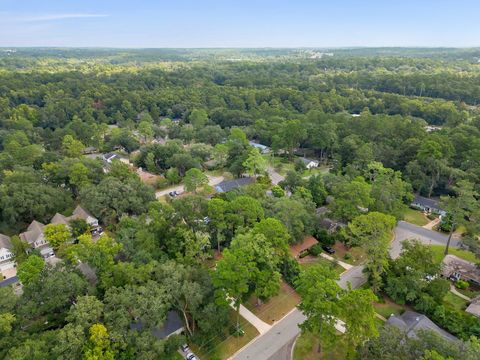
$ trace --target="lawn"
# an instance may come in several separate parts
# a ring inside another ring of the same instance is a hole
[[[443,301],[445,305],[449,306],[458,310],[463,310],[467,307],[468,303],[468,301],[456,295],[451,292],[448,292],[446,296],[444,297]]]
[[[479,262],[479,260],[475,255],[474,253],[466,250],[464,250],[453,248],[449,248],[449,254],[451,254],[468,261],[475,263]],[[439,263],[443,260],[444,256],[445,246],[441,245],[431,245],[430,247],[434,253],[434,258],[437,263]]]
[[[332,246],[336,252],[332,256],[337,259],[352,265],[358,265],[364,262],[365,258],[365,250],[360,247],[356,247],[348,248],[342,243],[338,242]],[[348,254],[346,259],[346,254]]]
[[[430,222],[430,221],[424,213],[420,211],[413,209],[409,208],[405,211],[404,215],[404,219],[405,221],[419,226],[423,226]]]
[[[390,299],[384,295],[383,302],[374,302],[374,307],[376,312],[382,316],[387,319],[393,314],[398,315],[402,314],[405,310],[405,306],[400,305],[395,303]]]
[[[346,271],[344,268],[334,262],[333,262],[321,257],[313,258],[309,256],[299,260],[301,269],[305,269],[316,264],[324,264],[333,268],[336,272],[336,273],[340,275],[342,273]]]
[[[227,359],[247,344],[259,334],[255,327],[252,325],[242,317],[240,317],[240,321],[241,327],[245,333],[241,338],[230,334],[226,331],[223,337],[214,337],[211,341],[208,349],[197,346],[193,344],[190,346],[193,352],[198,355],[199,358],[203,360],[217,359]],[[236,312],[232,309],[230,313],[230,320],[232,325],[236,323]]]
[[[257,306],[257,299],[253,296],[244,304],[248,309],[265,322],[271,325],[282,318],[300,303],[300,297],[289,285],[282,281],[279,294],[271,299],[267,302]]]
[[[348,347],[346,343],[344,335],[339,335],[338,334],[339,338],[336,344],[330,349],[322,349],[325,351],[318,352],[319,339],[315,336],[308,333],[302,333],[297,339],[295,344],[293,360],[316,360],[320,359],[337,360],[342,360],[347,358]]]

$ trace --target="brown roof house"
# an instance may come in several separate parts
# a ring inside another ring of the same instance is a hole
[[[31,249],[39,251],[42,257],[47,258],[51,257],[55,255],[53,249],[45,238],[44,233],[44,229],[45,225],[35,220],[29,225],[26,231],[19,235],[20,239],[27,242]]]
[[[9,237],[0,233],[0,281],[14,276],[16,275],[16,264],[14,260],[13,247]]]
[[[480,268],[475,264],[468,261],[462,259],[454,255],[450,255],[446,255],[442,262],[442,276],[443,276],[454,281],[460,280],[460,279],[480,286]]]

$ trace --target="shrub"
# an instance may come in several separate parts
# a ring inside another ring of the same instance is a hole
[[[318,256],[322,251],[321,244],[316,244],[314,245],[308,249],[308,254],[312,255],[313,256]]]
[[[459,280],[455,283],[455,287],[459,288],[457,289],[462,289],[464,290],[468,288],[469,287],[469,283],[465,281],[461,280]]]
[[[284,196],[285,194],[285,192],[280,186],[276,185],[274,186],[273,186],[271,190],[274,197],[279,198]]]
[[[347,252],[344,254],[344,259],[347,260],[353,259],[352,258],[352,257],[351,253]]]
[[[305,250],[303,251],[299,254],[299,258],[303,258],[309,255],[309,250]]]

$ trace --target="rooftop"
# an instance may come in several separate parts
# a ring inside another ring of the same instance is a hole
[[[478,317],[480,317],[480,296],[476,296],[478,297],[474,298],[466,309],[465,311]]]
[[[470,281],[480,284],[480,271],[479,267],[475,264],[460,258],[454,255],[448,254],[450,255],[446,255],[442,262],[442,275],[447,278],[456,273],[460,274],[463,280]]]
[[[418,195],[417,194],[412,202],[412,204],[417,204],[431,208],[437,209],[441,209],[437,200],[430,198],[425,197]]]
[[[153,335],[158,339],[164,339],[182,330],[183,328],[183,322],[175,311],[172,310],[168,311],[164,325],[160,328],[156,328],[152,330]],[[141,330],[144,326],[141,321],[136,323],[132,323],[129,327],[133,330]]]
[[[447,340],[453,341],[457,341],[457,338],[439,327],[429,319],[429,318],[422,314],[411,311],[407,311],[399,316],[393,315],[388,319],[387,324],[394,326],[406,332],[407,336],[412,337],[416,337],[418,331],[425,330],[429,330],[435,332]]]
[[[238,187],[248,185],[254,182],[254,178],[250,177],[244,177],[246,178],[241,178],[230,180],[223,181],[220,183],[215,187],[217,192],[228,192]]]
[[[10,237],[3,234],[0,234],[0,248],[5,248],[10,250],[14,247],[13,246],[11,242]]]

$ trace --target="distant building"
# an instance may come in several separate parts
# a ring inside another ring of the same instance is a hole
[[[429,319],[429,318],[422,314],[411,311],[407,311],[399,316],[394,315],[392,314],[387,321],[387,325],[394,326],[404,331],[408,337],[416,338],[418,331],[425,330],[433,331],[434,332],[441,336],[446,340],[451,341],[457,341],[458,339],[454,336],[439,327]]]
[[[254,182],[254,178],[250,177],[244,177],[246,178],[241,178],[230,180],[223,181],[217,185],[215,187],[216,191],[221,193],[224,192],[228,192],[233,190],[233,189],[251,184]]]
[[[416,195],[410,206],[428,213],[433,213],[438,214],[442,216],[446,216],[446,213],[440,206],[437,200],[429,198],[424,197],[419,195]]]
[[[454,255],[449,254],[445,256],[442,262],[442,276],[448,279],[455,281],[461,280],[469,282],[476,285],[480,286],[480,268],[475,264],[460,258]]]
[[[254,147],[258,149],[263,154],[269,153],[270,152],[270,148],[268,146],[258,143],[251,141],[249,141],[249,144]]]
[[[302,157],[301,159],[302,161],[305,165],[307,169],[317,168],[319,166],[319,162],[315,160],[312,160],[305,158]]]
[[[2,277],[0,281],[12,277],[16,275],[16,264],[14,260],[13,247],[11,242],[10,237],[6,236],[7,235],[0,234],[0,273]]]

